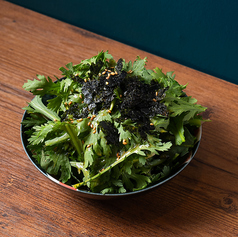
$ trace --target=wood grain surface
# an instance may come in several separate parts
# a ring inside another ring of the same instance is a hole
[[[131,236],[238,236],[238,118],[238,86],[213,77],[140,50],[34,12],[4,1],[0,0],[0,236]],[[117,59],[123,57],[127,60],[134,60],[137,55],[148,58],[148,68],[161,67],[164,72],[175,71],[177,80],[182,84],[188,83],[186,93],[198,99],[198,103],[209,108],[203,117],[213,120],[204,124],[201,145],[195,157],[186,169],[173,179],[152,192],[136,197],[114,200],[100,201],[87,199],[80,197],[76,193],[59,186],[51,182],[34,167],[25,153],[21,143],[20,134],[20,124],[23,114],[22,107],[26,106],[26,102],[32,100],[32,95],[22,89],[22,85],[29,79],[35,78],[36,74],[40,74],[52,77],[61,75],[58,68],[70,62],[77,63],[86,58],[94,56],[101,50],[107,50]]]

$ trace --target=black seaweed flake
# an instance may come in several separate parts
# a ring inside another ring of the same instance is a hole
[[[146,133],[149,133],[150,130],[154,130],[154,126],[150,124],[149,118],[153,117],[158,114],[165,116],[169,115],[168,114],[167,108],[164,104],[160,102],[164,98],[165,89],[161,87],[159,83],[155,81],[152,81],[151,84],[146,84],[141,81],[138,78],[134,77],[126,80],[122,86],[124,92],[123,97],[122,103],[120,105],[120,110],[123,119],[131,119],[132,121],[137,123],[138,127],[138,132],[140,133],[141,137],[146,138]]]
[[[109,145],[110,144],[118,144],[119,142],[119,135],[118,131],[110,121],[101,121],[99,124],[99,126],[106,135],[105,137]]]
[[[82,85],[82,92],[84,99],[84,105],[75,104],[65,112],[64,118],[66,118],[67,114],[71,114],[75,119],[87,117],[89,113],[96,114],[102,109],[109,109],[113,101],[115,102],[114,109],[118,109],[122,116],[117,120],[122,121],[128,119],[130,119],[138,125],[137,130],[143,138],[146,138],[146,134],[155,129],[154,126],[150,124],[150,118],[151,118],[159,114],[164,116],[168,115],[167,107],[161,102],[165,95],[166,89],[161,86],[156,80],[152,80],[150,84],[146,84],[138,78],[129,74],[125,71],[123,71],[122,59],[119,59],[115,68],[107,68],[101,74],[100,70],[103,64],[99,62],[96,64],[92,64],[90,68],[91,72],[90,75],[91,79],[85,80],[78,80]],[[120,99],[114,100],[117,96],[115,93],[116,88],[120,91]]]

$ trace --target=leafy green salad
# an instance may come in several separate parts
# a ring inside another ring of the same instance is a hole
[[[184,162],[186,156],[196,143],[195,130],[200,127],[203,120],[201,114],[206,108],[198,104],[196,99],[186,95],[184,91],[187,85],[180,85],[175,79],[173,72],[164,73],[158,68],[151,70],[146,69],[147,58],[142,59],[138,56],[134,62],[127,62],[123,59],[116,60],[107,52],[102,51],[97,55],[76,65],[70,63],[60,69],[63,76],[54,81],[50,78],[42,75],[37,75],[37,79],[29,80],[23,85],[24,89],[36,96],[25,109],[27,114],[22,122],[27,138],[27,147],[35,161],[43,170],[57,179],[61,182],[78,189],[96,193],[124,193],[143,189],[166,178]]]

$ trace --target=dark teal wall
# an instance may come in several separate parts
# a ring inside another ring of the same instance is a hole
[[[170,0],[132,1],[128,0],[112,1],[100,0],[102,1],[90,0],[85,1],[75,0],[11,0],[9,1],[44,14],[61,20],[88,30],[133,46],[157,55],[207,73],[234,83],[238,84],[238,78],[237,74],[238,64],[238,0]]]

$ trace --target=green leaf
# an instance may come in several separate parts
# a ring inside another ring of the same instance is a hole
[[[133,163],[132,161],[129,161],[124,163],[123,168],[124,172],[130,175],[131,175],[132,171]]]
[[[120,187],[118,190],[118,193],[126,193],[126,189],[124,187]]]
[[[169,124],[169,120],[168,118],[158,117],[153,117],[155,118],[151,119],[151,121],[154,125],[155,126],[155,130],[159,132],[162,130],[167,129],[167,128]]]
[[[162,80],[166,79],[164,78],[166,78],[166,75],[161,71],[163,70],[157,67],[154,69],[154,73],[151,73],[154,78],[159,80],[161,83],[162,81],[165,83],[167,82]]]
[[[124,186],[127,190],[132,191],[134,187],[134,185],[130,179],[130,174],[126,173],[122,173],[122,181]]]
[[[88,125],[89,120],[87,119],[83,119],[82,121],[78,122],[76,127],[78,136],[79,136],[81,139],[84,134],[84,137],[86,133],[87,135],[90,130],[90,127]],[[82,137],[81,135],[82,133]]]
[[[61,175],[59,179],[61,181],[64,183],[66,183],[71,177],[71,166],[69,160],[66,155],[61,155],[59,161],[57,162],[60,162],[60,167]]]
[[[55,120],[60,121],[60,117],[53,111],[49,109],[44,105],[40,96],[38,94],[29,104],[33,109],[34,107],[34,112],[36,113],[40,113],[44,115],[48,118],[52,120]]]
[[[162,173],[163,173],[163,177],[165,177],[169,176],[170,172],[171,172],[171,168],[168,166],[164,166]]]
[[[32,145],[36,145],[40,143],[44,143],[43,142],[49,133],[53,131],[55,123],[50,121],[45,124],[40,126],[34,126],[33,129],[35,130],[32,135],[28,140]]]
[[[67,76],[65,77],[69,78],[73,75],[74,71],[74,68],[72,62],[69,63],[65,66],[70,70],[68,70],[63,67],[61,67],[58,69],[64,73],[61,75]]]
[[[193,118],[198,114],[205,111],[206,109],[206,108],[200,105],[196,104],[197,100],[190,97],[184,97],[179,100],[179,104],[175,103],[172,103],[170,107],[170,109],[173,113],[172,112],[171,116],[175,116],[179,115],[183,113],[187,113],[186,114],[184,117],[184,121],[187,121]]]
[[[163,101],[167,104],[171,99],[172,97],[172,100],[179,96],[186,94],[182,91],[186,88],[186,85],[180,85],[175,79],[175,75],[171,75],[173,74],[173,72],[169,72],[165,75],[160,68],[155,68],[151,75],[153,78],[158,80],[158,82],[162,84],[164,88],[167,88],[166,92],[166,96],[164,100]]]
[[[150,73],[146,70],[145,65],[146,67],[147,57],[143,58],[145,59],[142,59],[138,56],[136,60],[134,62],[132,68],[131,65],[128,65],[128,69],[127,69],[128,71],[132,70],[132,71],[131,75],[134,76],[141,77],[142,81],[143,79],[145,83],[150,83],[150,82],[152,79],[152,77]]]
[[[90,148],[86,148],[86,150],[84,152],[84,166],[85,170],[86,168],[91,166],[93,164],[94,158],[93,160],[94,153],[92,147],[88,147]]]
[[[31,127],[35,125],[40,125],[48,121],[43,117],[44,116],[38,114],[31,113],[28,115],[31,115],[27,117],[20,123],[25,126],[24,127],[28,128],[26,127]],[[26,107],[26,110],[29,110],[27,109],[31,107]],[[34,112],[34,109],[31,108],[33,112]]]
[[[106,188],[101,191],[102,194],[113,193],[114,192],[114,188],[112,187],[108,188]]]
[[[119,187],[123,187],[123,184],[121,180],[112,180],[112,184]]]
[[[139,162],[143,165],[145,165],[146,161],[146,158],[142,156],[139,157]],[[145,157],[145,155],[146,155],[143,151]]]
[[[23,88],[28,91],[29,91],[35,95],[56,94],[58,89],[58,85],[52,81],[52,80],[49,76],[48,79],[44,76],[42,75],[37,75],[37,77],[38,79],[31,80],[27,80],[29,81],[23,85]]]
[[[71,166],[69,162],[69,160],[66,156],[62,154],[58,154],[51,151],[44,152],[44,151],[42,148],[41,159],[40,164],[43,169],[48,173],[52,175],[57,175],[60,169],[61,174],[59,180],[65,183],[71,178]]]
[[[142,59],[138,56],[137,55],[137,59],[134,61],[132,69],[134,74],[139,73],[141,73],[145,68],[146,63],[147,61],[147,57],[146,57],[143,59]]]
[[[133,190],[133,191],[140,190],[146,187],[151,181],[149,177],[144,175],[136,174],[134,174],[130,176],[131,178],[135,180],[137,184],[135,189],[134,187]]]
[[[106,138],[105,140],[105,137],[101,137],[100,141],[100,145],[102,149],[103,153],[103,154],[105,157],[109,157],[112,153],[111,147],[112,146],[108,145]]]
[[[168,130],[172,132],[174,134],[175,138],[175,143],[176,145],[180,145],[184,142],[185,142],[184,130],[183,121],[185,114],[181,114],[180,116],[175,117],[171,117],[170,119],[170,123],[168,127]]]
[[[125,130],[122,124],[116,123],[117,128],[119,133],[119,140],[120,142],[124,140],[124,139],[129,140],[127,139],[131,138],[132,135],[131,134],[128,130]]]
[[[112,117],[110,113],[109,114],[108,110],[100,110],[98,114],[94,120],[94,121],[98,123],[102,121],[108,121],[112,122]]]
[[[48,102],[47,106],[50,110],[54,111],[58,111],[60,107],[62,102],[62,97],[60,96],[62,95],[58,96],[48,100]]]

